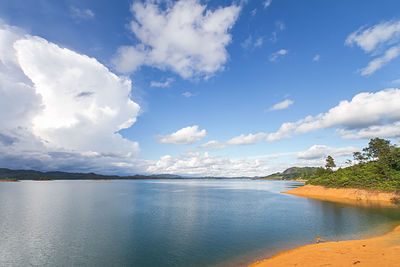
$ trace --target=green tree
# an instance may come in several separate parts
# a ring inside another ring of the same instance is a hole
[[[328,157],[326,159],[326,163],[325,165],[326,169],[331,170],[332,170],[332,168],[336,167],[336,165],[334,161],[333,156],[332,158],[329,154]]]
[[[389,167],[390,167],[398,171],[400,171],[400,148],[396,147],[391,147],[390,152],[388,156],[388,161]]]
[[[367,157],[363,154],[359,152],[354,152],[353,155],[354,160],[357,161],[357,162],[362,164],[363,163],[367,160]]]
[[[366,153],[364,153],[365,156],[373,160],[385,160],[386,158],[389,154],[391,146],[390,145],[390,141],[388,140],[383,139],[379,138],[373,138],[375,139],[371,139],[367,147],[362,150]]]
[[[390,144],[390,141],[378,138],[370,139],[367,147],[360,152],[353,153],[354,161],[359,164],[351,165],[351,161],[348,161],[348,167],[344,168],[340,168],[333,172],[334,161],[331,156],[327,157],[325,168],[321,167],[314,170],[308,181],[309,184],[321,185],[331,187],[362,188],[395,191],[400,192],[400,148]]]

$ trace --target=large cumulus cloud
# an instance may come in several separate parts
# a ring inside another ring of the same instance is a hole
[[[26,34],[20,29],[1,23],[0,28],[0,146],[1,151],[0,162],[7,166],[31,168],[38,167],[50,169],[58,169],[65,165],[65,161],[80,163],[85,162],[89,165],[99,162],[104,166],[131,165],[135,161],[134,156],[139,150],[138,143],[123,138],[117,131],[131,126],[136,120],[140,107],[130,99],[131,82],[128,78],[116,76],[95,59],[61,47],[44,39]]]

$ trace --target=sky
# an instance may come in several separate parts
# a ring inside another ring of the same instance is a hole
[[[400,2],[396,0],[369,1],[319,0],[296,1],[284,0],[248,1],[152,0],[133,1],[77,0],[56,1],[46,0],[2,0],[0,4],[0,167],[16,169],[55,170],[127,175],[136,174],[175,174],[187,176],[207,176],[238,177],[264,176],[294,166],[322,166],[327,155],[334,156],[338,166],[344,167],[354,152],[367,146],[369,139],[376,137],[389,139],[394,144],[400,144]]]

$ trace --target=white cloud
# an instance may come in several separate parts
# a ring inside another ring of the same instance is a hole
[[[279,58],[284,56],[288,54],[289,51],[285,49],[281,49],[277,51],[278,52],[272,53],[269,57],[269,61],[274,62],[278,60]]]
[[[267,8],[271,5],[272,1],[273,0],[266,0],[263,4],[264,8]]]
[[[92,19],[95,17],[95,13],[90,9],[81,9],[72,6],[70,9],[71,16],[77,19]]]
[[[285,22],[280,21],[276,21],[275,24],[276,28],[278,31],[282,31],[286,29],[286,27],[284,23]]]
[[[181,0],[171,4],[167,9],[163,9],[152,1],[148,0],[143,3],[135,1],[130,8],[136,20],[131,22],[130,27],[140,44],[134,46],[128,46],[120,47],[113,62],[117,70],[123,72],[132,72],[142,64],[163,69],[169,69],[176,72],[184,78],[189,78],[193,76],[201,76],[208,77],[223,69],[228,57],[226,47],[231,41],[231,36],[228,31],[232,28],[239,14],[241,7],[234,5],[218,8],[214,10],[207,10],[205,5],[201,5],[199,0]]]
[[[377,137],[377,136],[383,138],[400,137],[400,122],[398,121],[387,125],[375,125],[362,129],[358,131],[350,130],[341,130],[340,133],[343,137],[343,138],[352,139],[369,139]]]
[[[175,80],[172,78],[168,78],[163,82],[151,81],[150,86],[153,87],[169,87]]]
[[[242,47],[246,49],[250,47],[252,44],[252,37],[250,34],[241,44]]]
[[[183,145],[187,145],[192,144],[199,141],[206,136],[206,129],[200,130],[198,129],[200,128],[196,125],[193,126],[189,126],[181,129],[169,135],[163,136],[156,136],[157,140],[158,138],[159,143],[168,144]]]
[[[15,42],[14,47],[21,68],[34,84],[36,93],[41,96],[43,109],[32,121],[34,134],[44,140],[48,146],[57,147],[65,147],[76,150],[105,151],[117,149],[129,152],[138,151],[138,145],[123,138],[116,131],[129,127],[135,122],[140,107],[130,99],[131,83],[129,79],[119,77],[112,73],[96,60],[48,42],[38,37],[30,37]]]
[[[275,31],[271,33],[273,34],[272,35],[270,39],[269,40],[274,43],[278,41],[277,34],[277,32]]]
[[[396,79],[392,81],[391,80],[390,84],[395,85],[400,85],[400,79]]]
[[[116,54],[112,60],[113,65],[114,64],[117,71],[124,73],[128,73],[133,71],[137,69],[144,64],[145,61],[147,56],[143,45],[139,45],[135,47],[131,46],[123,46],[119,47]]]
[[[254,157],[231,158],[226,156],[213,156],[206,152],[193,152],[191,153],[187,153],[176,156],[166,155],[162,157],[156,162],[147,168],[147,172],[154,173],[166,173],[182,175],[205,176],[230,177],[244,177],[265,176],[278,171],[282,171],[290,167],[297,166],[320,166],[324,165],[325,161],[324,159],[303,159],[299,160],[294,157],[295,153],[291,152],[278,155],[274,154],[268,155],[261,155]],[[275,160],[281,157],[285,157],[284,163]],[[339,167],[340,162],[336,161]]]
[[[399,56],[400,52],[400,48],[399,44],[400,38],[400,21],[388,21],[373,26],[369,28],[362,27],[348,36],[345,42],[346,45],[353,45],[355,44],[361,48],[364,52],[369,53],[373,56],[380,54],[384,54],[381,56],[376,58],[369,63],[368,66],[361,70],[361,75],[370,75],[388,63],[395,58]]]
[[[266,136],[266,134],[262,132],[254,134],[251,134],[251,133],[247,135],[242,134],[242,135],[235,137],[231,139],[227,142],[230,145],[248,145],[256,143],[262,141]]]
[[[313,57],[313,62],[319,62],[320,58],[320,56],[321,55],[317,54]]]
[[[295,102],[289,99],[287,99],[283,101],[276,104],[269,109],[271,111],[286,109],[287,108]]]
[[[345,100],[340,102],[337,106],[331,108],[328,112],[319,114],[316,116],[309,116],[296,122],[289,122],[283,123],[279,130],[276,132],[268,134],[267,140],[272,141],[292,136],[293,134],[304,133],[320,129],[335,128],[347,130],[344,132],[339,130],[339,134],[349,137],[349,130],[354,136],[354,131],[361,133],[372,132],[378,136],[384,133],[376,130],[378,125],[380,130],[385,129],[385,133],[383,137],[387,137],[390,132],[387,128],[382,128],[382,125],[391,125],[392,123],[400,121],[400,90],[394,88],[380,91],[373,93],[359,93],[350,101]],[[364,134],[363,136],[368,136]]]
[[[0,129],[3,133],[7,132],[11,133],[19,128],[23,129],[30,128],[32,124],[31,121],[35,115],[41,110],[41,102],[40,95],[36,94],[32,83],[28,77],[24,74],[19,65],[15,50],[13,47],[14,42],[21,38],[25,33],[21,30],[15,27],[4,25],[0,22],[0,122]]]
[[[257,11],[256,7],[255,9],[251,10],[251,12],[250,12],[252,16],[255,16],[257,12]]]
[[[263,39],[264,38],[260,37],[255,40],[254,41],[251,35],[249,35],[241,44],[241,46],[245,49],[251,49],[259,47],[261,47],[263,43]]]
[[[275,29],[272,33],[272,38],[271,36],[270,41],[274,43],[278,41],[278,33],[286,29],[286,27],[284,23],[280,21],[276,21],[275,24]]]
[[[400,55],[400,46],[396,46],[387,50],[383,56],[376,58],[370,62],[369,63],[366,68],[361,69],[361,73],[363,76],[367,76],[372,74],[376,71],[381,68],[392,60]]]
[[[283,123],[277,132],[267,134],[267,141],[274,141],[282,139],[291,137],[292,133],[296,128],[296,123],[288,122],[284,123]]]
[[[366,52],[372,52],[380,45],[387,45],[384,43],[388,42],[389,44],[398,41],[400,37],[400,21],[388,21],[390,22],[385,22],[378,24],[366,29],[362,27],[358,30],[350,34],[347,38],[345,42],[346,45],[352,45],[356,44]]]
[[[225,149],[226,147],[226,145],[219,142],[215,140],[212,140],[199,146],[199,148],[212,149],[212,150]]]
[[[260,37],[255,41],[254,45],[255,47],[259,47],[262,46],[263,42],[263,38],[261,37]]]
[[[0,118],[1,122],[0,127],[0,161],[3,166],[17,166],[31,168],[36,166],[49,169],[59,169],[67,165],[72,168],[71,164],[87,162],[92,169],[103,169],[114,161],[135,161],[133,157],[139,150],[138,143],[123,138],[117,131],[131,126],[135,121],[140,107],[130,99],[131,81],[127,78],[116,76],[95,59],[58,46],[43,39],[25,34],[20,29],[0,24]],[[66,158],[71,159],[67,163]]]
[[[325,145],[312,145],[308,150],[304,151],[298,152],[296,156],[299,159],[304,159],[308,160],[313,159],[319,159],[327,157],[329,155],[333,156],[334,158],[352,155],[352,153],[359,150],[358,148],[352,147],[335,148],[329,147]]]
[[[150,173],[163,173],[187,175],[204,176],[235,177],[241,177],[243,176],[248,177],[265,175],[272,172],[274,169],[269,166],[267,161],[258,159],[250,160],[245,158],[233,159],[226,157],[221,157],[211,156],[208,152],[202,153],[197,152],[195,153],[189,153],[177,156],[173,156],[167,155],[163,157],[153,165],[148,167],[147,171]]]
[[[183,96],[187,98],[193,97],[197,95],[190,92],[187,91],[187,92],[182,93],[182,97]]]

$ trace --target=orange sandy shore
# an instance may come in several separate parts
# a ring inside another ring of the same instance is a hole
[[[362,240],[358,240],[334,242],[330,242],[303,246],[298,248],[280,253],[268,259],[257,262],[250,265],[251,267],[255,266],[259,267],[266,266],[270,267],[287,266],[305,266],[309,267],[320,266],[369,266],[374,267],[379,266],[384,267],[400,266],[400,225],[395,230],[385,235]]]
[[[250,264],[251,267],[257,266],[258,267],[266,266],[270,267],[281,266],[305,266],[309,267],[318,266],[369,266],[373,267],[378,266],[400,266],[400,225],[391,232],[385,235],[361,240],[357,240],[321,243],[303,246],[295,249],[282,252],[270,258]],[[327,188],[320,186],[307,185],[302,187],[297,188],[284,192],[290,194],[325,200],[361,205],[368,205],[375,204],[379,206],[396,206],[392,203],[392,199],[400,196],[393,193],[382,192],[378,191],[355,189],[343,189]]]
[[[321,186],[310,185],[306,185],[287,191],[281,193],[283,193],[317,199],[344,203],[357,205],[395,207],[393,200],[396,199],[400,200],[400,195],[392,192],[387,192],[375,190],[356,189],[350,188],[329,188]]]

